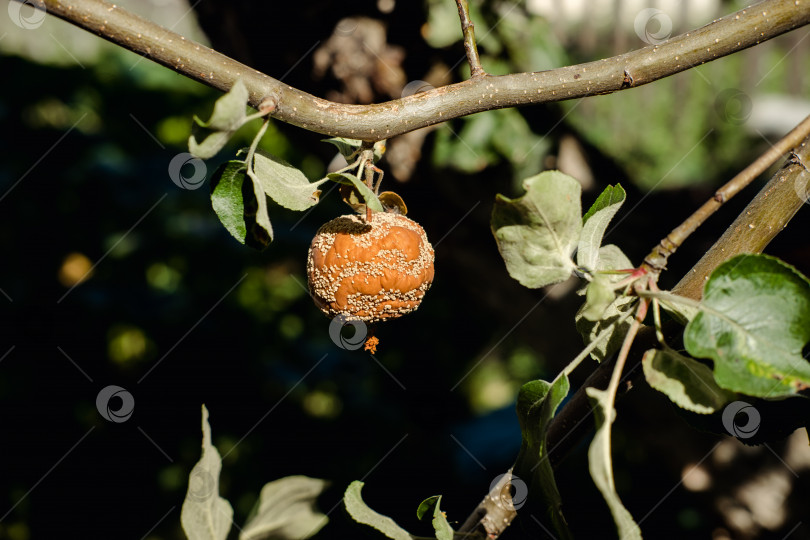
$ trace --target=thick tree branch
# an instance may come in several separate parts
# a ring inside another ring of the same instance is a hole
[[[810,0],[767,0],[662,43],[603,60],[545,71],[498,76],[483,76],[381,104],[361,105],[340,104],[321,99],[294,88],[103,0],[32,0],[39,8],[191,78],[226,92],[240,76],[250,92],[250,106],[257,107],[266,97],[275,97],[279,103],[274,118],[315,132],[370,141],[382,140],[420,128],[482,111],[531,104],[559,101],[609,93],[649,83],[752,46],[804,25],[810,23]]]

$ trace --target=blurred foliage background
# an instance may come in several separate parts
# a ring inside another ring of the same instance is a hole
[[[329,340],[328,324],[307,297],[304,270],[308,243],[320,225],[347,210],[333,191],[306,215],[272,208],[276,241],[262,254],[238,245],[220,225],[210,207],[207,188],[182,191],[167,175],[168,162],[185,148],[193,113],[205,117],[218,93],[55,19],[11,8],[0,15],[0,56],[6,80],[0,92],[0,237],[4,254],[0,277],[0,420],[4,443],[0,463],[0,538],[21,540],[78,534],[88,538],[182,539],[179,516],[189,471],[199,456],[201,403],[208,405],[216,445],[224,458],[221,492],[235,507],[235,524],[243,523],[264,482],[295,473],[327,478],[333,486],[320,500],[322,510],[334,509],[349,481],[364,478],[366,501],[416,534],[429,533],[413,516],[419,501],[438,493],[451,521],[459,524],[516,456],[521,441],[513,407],[518,387],[528,379],[552,377],[582,346],[572,321],[580,300],[570,282],[549,290],[526,290],[508,278],[487,225],[494,193],[517,195],[523,177],[557,167],[582,180],[588,206],[607,183],[622,182],[630,197],[607,241],[620,245],[635,262],[720,185],[810,112],[807,29],[639,89],[564,103],[478,114],[388,141],[385,188],[399,191],[436,248],[436,280],[419,312],[378,328],[379,355],[343,351]],[[346,103],[379,101],[465,78],[466,68],[455,5],[451,0],[281,3],[153,0],[121,5],[304,90]],[[649,538],[810,538],[806,510],[810,496],[806,434],[756,449],[692,430],[661,396],[642,386],[620,404],[614,446],[617,489]],[[647,2],[496,1],[471,1],[484,66],[491,74],[542,70],[625,52],[742,7],[737,1],[659,1],[655,18],[637,23]],[[607,510],[588,476],[585,440],[560,467],[558,480],[574,532],[585,539],[615,535]],[[261,147],[301,168],[312,180],[324,175],[336,154],[318,135],[274,122]],[[695,262],[755,192],[752,187],[717,216],[675,256],[662,284],[670,287]],[[807,210],[803,210],[769,250],[810,275]],[[134,415],[122,424],[107,422],[95,410],[98,391],[109,384],[121,385],[135,397]],[[318,538],[362,536],[338,508]],[[209,172],[252,138],[259,122],[244,128],[221,155],[207,164]],[[521,537],[519,523],[505,537]]]

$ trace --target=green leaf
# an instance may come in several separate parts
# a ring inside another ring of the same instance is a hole
[[[301,171],[280,159],[256,151],[253,160],[253,170],[248,172],[256,185],[260,186],[263,192],[278,204],[291,210],[302,211],[314,206],[319,201],[320,191],[316,188],[326,180],[311,183]]]
[[[189,153],[196,157],[203,159],[209,159],[215,156],[227,143],[233,132],[218,131],[208,133],[199,143],[197,140],[197,135],[193,133],[190,136],[188,142]]]
[[[684,340],[687,351],[695,357],[712,359],[714,363],[714,378],[721,387],[753,396],[771,398],[790,396],[810,387],[810,362],[802,356],[802,349],[810,339],[810,281],[793,267],[767,255],[739,255],[720,265],[711,275],[705,287],[700,311],[685,329]]]
[[[616,415],[613,407],[608,407],[609,397],[607,392],[589,387],[585,389],[593,406],[597,430],[589,448],[588,455],[590,472],[595,484],[603,496],[608,505],[618,530],[619,536],[622,540],[638,540],[642,538],[640,529],[622,503],[616,491],[613,477],[610,441],[610,429]]]
[[[675,319],[676,321],[685,326],[690,321],[695,318],[700,311],[699,307],[694,300],[669,293],[664,293],[665,296],[658,296],[657,298],[661,307]]]
[[[328,517],[315,508],[316,499],[328,485],[328,481],[302,476],[289,476],[266,484],[262,489],[256,514],[249,519],[239,536],[239,540],[304,540],[316,534],[328,521]]]
[[[573,178],[557,171],[547,171],[523,181],[526,195],[513,200],[500,195],[496,196],[491,222],[492,231],[510,275],[526,287],[537,288],[566,280],[576,266],[570,257],[578,241],[581,228],[580,184]]]
[[[348,163],[355,158],[357,153],[361,149],[362,141],[353,139],[349,139],[341,137],[335,137],[327,139],[322,139],[322,141],[331,144],[335,146]]]
[[[567,539],[572,538],[562,511],[562,502],[551,464],[548,458],[547,437],[548,429],[557,410],[569,392],[570,384],[566,374],[561,374],[552,384],[542,380],[530,381],[522,386],[519,393],[516,407],[522,435],[521,449],[515,464],[512,482],[530,479],[529,494],[542,500],[542,506],[546,508],[552,523],[562,538]]]
[[[269,219],[267,199],[267,196],[259,183],[255,181],[251,181],[253,192],[253,199],[256,203],[255,224],[250,232],[253,239],[260,245],[266,245],[274,239],[274,234],[272,226]]]
[[[347,511],[354,521],[372,527],[386,536],[394,540],[413,540],[412,535],[400,527],[389,517],[380,514],[368,507],[362,498],[361,491],[364,483],[360,481],[354,481],[348,487],[344,495],[344,503]]]
[[[682,355],[671,349],[660,350],[656,349],[649,349],[644,355],[642,362],[645,377],[650,386],[668,396],[675,404],[684,409],[701,414],[712,414],[736,398],[735,394],[719,387],[713,378],[712,371],[709,367],[689,357]]]
[[[597,271],[606,272],[621,270],[629,270],[634,268],[634,265],[618,246],[612,244],[608,244],[598,248],[596,265],[592,269]],[[616,282],[620,281],[629,275],[627,273],[611,274],[610,277],[611,281]]]
[[[635,307],[637,301],[635,297],[619,295],[602,312],[599,320],[591,321],[585,317],[585,311],[588,307],[588,301],[584,304],[575,317],[576,326],[585,343],[589,344],[604,330],[610,327],[613,323]],[[631,324],[631,319],[626,319],[614,327],[607,338],[602,340],[591,353],[591,357],[600,362],[618,351]],[[632,263],[617,246],[611,244],[600,247],[596,270],[600,272],[632,268]],[[624,278],[627,274],[604,274],[612,283]]]
[[[430,497],[422,502],[417,509],[417,519],[422,520],[429,512],[432,517],[432,522],[436,535],[436,540],[453,540],[454,532],[452,528],[449,524],[446,517],[440,508],[441,495]]]
[[[246,110],[249,94],[247,89],[241,79],[237,79],[231,89],[216,101],[210,119],[206,122],[195,119],[199,125],[216,131],[234,131],[242,125],[246,117]]]
[[[607,209],[616,204],[622,205],[626,197],[626,193],[620,184],[616,184],[616,186],[608,185],[598,197],[588,210],[583,216],[583,224],[587,223],[595,214],[603,210]]]
[[[247,169],[246,165],[243,161],[231,160],[221,165],[212,176],[211,183],[212,187],[211,196],[212,206],[223,225],[239,242],[244,244],[247,232],[245,221],[245,211],[242,191]]]
[[[362,141],[358,140],[339,137],[328,138],[321,141],[334,145],[349,164],[355,159],[362,148]],[[385,151],[385,141],[376,141],[373,147],[373,162],[375,163],[381,158]]]
[[[595,269],[599,258],[599,249],[605,232],[610,222],[624,202],[626,195],[621,185],[617,184],[615,187],[609,186],[602,192],[583,218],[583,228],[580,236],[577,254],[577,262],[582,268]]]
[[[616,297],[611,280],[605,274],[595,274],[592,281],[586,286],[586,302],[581,311],[581,316],[590,321],[594,322],[599,320]]]
[[[208,420],[208,411],[203,404],[202,409],[202,428],[203,432],[202,449],[202,457],[193,468],[189,478],[189,485],[181,512],[181,523],[186,535],[189,540],[225,540],[231,527],[233,512],[232,508],[228,501],[219,496],[219,477],[221,470],[221,458],[216,448],[211,443],[211,430]]]
[[[248,99],[248,91],[240,79],[237,79],[232,88],[215,102],[213,113],[207,122],[201,120],[195,115],[194,119],[197,126],[204,128],[203,130],[194,129],[188,140],[189,152],[196,157],[207,159],[212,157],[223,148],[234,132],[246,122],[246,110]],[[198,140],[198,135],[205,134],[200,143]]]
[[[374,211],[379,212],[383,211],[383,207],[375,193],[362,181],[355,175],[348,173],[331,173],[327,175],[327,179],[345,185],[353,186],[360,194],[367,205]]]

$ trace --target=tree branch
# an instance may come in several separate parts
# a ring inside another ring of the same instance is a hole
[[[688,218],[661,240],[645,259],[642,265],[657,276],[665,268],[668,259],[675,251],[698,227],[724,204],[752,182],[785,154],[798,145],[810,134],[810,115],[762,155],[718,190],[713,197],[706,202]]]
[[[385,139],[417,129],[486,110],[565,100],[610,93],[646,84],[755,45],[801,26],[810,23],[810,3],[793,0],[767,0],[662,43],[603,60],[540,72],[480,77],[385,103],[368,105],[348,105],[331,102],[303,92],[114,5],[100,0],[30,0],[39,8],[191,78],[223,91],[229,90],[237,78],[241,78],[248,89],[250,106],[257,107],[267,97],[275,97],[279,105],[272,115],[275,119],[318,133],[372,141]]]
[[[474,30],[474,24],[471,20],[469,14],[469,8],[467,0],[456,0],[462,29],[465,51],[471,71],[471,77],[476,78],[488,75],[482,67],[478,53]]]

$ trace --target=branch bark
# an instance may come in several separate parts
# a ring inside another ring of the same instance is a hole
[[[452,119],[488,110],[572,99],[614,92],[646,84],[755,45],[799,27],[810,23],[810,2],[799,0],[767,0],[717,20],[699,29],[674,37],[663,43],[598,61],[539,72],[495,76],[483,75],[466,81],[384,103],[368,105],[348,105],[331,102],[303,92],[112,4],[99,0],[30,0],[39,8],[191,78],[223,91],[229,90],[238,77],[242,79],[250,93],[249,104],[257,109],[264,98],[275,97],[279,108],[271,115],[276,119],[317,133],[373,141],[381,140]]]

